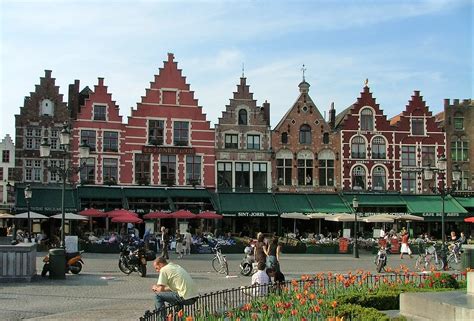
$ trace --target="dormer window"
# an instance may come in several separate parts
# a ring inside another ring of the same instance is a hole
[[[411,123],[412,135],[416,135],[420,136],[425,135],[424,120],[425,119],[416,118],[412,118]]]
[[[105,121],[106,121],[106,106],[104,105],[95,105],[94,108],[94,120]]]
[[[240,109],[238,113],[238,125],[246,125],[248,124],[247,117],[247,110],[245,109]]]
[[[374,126],[373,111],[369,108],[365,108],[361,111],[360,118],[360,124],[361,130],[368,131],[372,131],[374,130]]]
[[[43,116],[53,116],[54,112],[54,104],[51,100],[47,99],[43,99],[40,103],[40,115]]]

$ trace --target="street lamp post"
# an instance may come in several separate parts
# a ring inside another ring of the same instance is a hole
[[[352,203],[352,205],[354,212],[354,219],[355,217],[354,224],[354,239],[355,239],[353,252],[354,256],[354,258],[359,258],[358,243],[358,231],[357,212],[359,205],[359,203],[357,197],[354,196]]]
[[[31,243],[31,237],[32,231],[31,227],[30,210],[30,200],[32,197],[32,190],[29,184],[27,186],[24,191],[24,196],[27,206],[28,225],[28,242]]]
[[[78,173],[81,170],[82,166],[77,167],[71,166],[67,166],[66,163],[69,153],[71,135],[68,124],[65,123],[60,135],[60,148],[62,155],[62,164],[58,164],[61,166],[53,165],[47,166],[48,170],[52,173],[58,174],[62,182],[61,221],[61,242],[60,247],[65,249],[65,191],[67,179],[74,174]],[[50,158],[51,148],[47,138],[44,138],[40,147],[40,156],[43,158]],[[89,156],[89,146],[84,142],[79,147],[79,151],[80,159],[87,159]]]
[[[439,158],[437,163],[437,167],[433,167],[432,168],[430,164],[424,171],[425,179],[430,180],[433,178],[433,174],[436,173],[440,176],[441,180],[441,186],[435,186],[432,188],[433,192],[439,194],[442,200],[441,221],[442,244],[441,253],[441,257],[445,267],[446,265],[446,259],[447,255],[446,250],[446,242],[445,219],[445,198],[453,192],[454,192],[456,188],[456,183],[460,180],[461,173],[458,166],[456,165],[452,172],[453,183],[452,186],[446,186],[445,183],[447,168],[447,161],[444,155]]]

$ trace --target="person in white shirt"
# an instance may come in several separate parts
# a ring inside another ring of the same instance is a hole
[[[184,234],[183,246],[184,254],[184,255],[191,254],[191,253],[192,235],[191,234],[189,230],[188,228]]]
[[[266,271],[266,263],[261,261],[262,262],[258,262],[257,267],[258,271],[252,275],[251,283],[252,287],[244,289],[243,292],[248,295],[253,296],[265,296],[267,293],[267,285],[270,284],[270,279]]]

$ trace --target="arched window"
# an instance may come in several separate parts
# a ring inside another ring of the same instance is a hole
[[[377,136],[373,138],[372,143],[372,159],[385,159],[386,157],[386,145],[385,140],[382,136]]]
[[[329,144],[329,133],[324,133],[323,136],[323,144]]]
[[[360,124],[361,130],[369,131],[373,131],[374,129],[374,125],[373,112],[370,108],[366,108],[362,110],[360,116]]]
[[[386,173],[385,168],[381,166],[378,166],[373,169],[372,178],[372,184],[373,190],[378,190],[378,191],[387,189],[386,188]]]
[[[240,109],[238,113],[238,124],[241,125],[247,125],[247,110],[245,109]]]
[[[288,134],[289,133],[285,132],[281,134],[281,143],[283,144],[287,144],[288,142]]]
[[[360,166],[357,166],[353,168],[352,173],[352,186],[353,190],[365,190],[366,186],[366,172],[364,167]]]
[[[331,150],[327,150],[327,149],[320,152],[318,156],[319,166],[319,186],[334,186],[334,158],[335,160],[334,154]]]
[[[299,143],[302,144],[310,144],[311,142],[311,128],[309,125],[305,124],[300,127],[299,138]]]
[[[357,158],[364,159],[366,156],[366,150],[365,141],[363,137],[361,136],[356,136],[352,139],[351,144],[351,154],[352,158]]]

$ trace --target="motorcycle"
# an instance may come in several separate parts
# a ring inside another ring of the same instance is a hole
[[[74,274],[78,274],[82,271],[82,266],[84,263],[82,259],[82,253],[85,251],[79,251],[81,252],[66,253],[66,263],[65,261],[66,267],[65,269],[66,273],[72,272],[70,273]],[[50,264],[49,266],[50,261],[49,254],[44,257],[43,261],[44,263],[41,275],[43,277],[45,277],[50,270]]]
[[[254,273],[256,272],[254,268],[255,258],[254,260],[253,252],[253,248],[249,246],[244,249],[245,256],[240,264],[240,273],[245,276],[249,276]]]
[[[375,259],[376,269],[379,274],[385,267],[387,262],[387,251],[386,247],[382,246],[381,246],[378,251]]]
[[[120,242],[120,255],[118,264],[119,268],[124,274],[128,275],[135,271],[142,277],[146,277],[147,269],[147,261],[151,261],[155,259],[156,255],[154,251],[147,251],[144,246],[143,242],[137,241],[133,241],[129,243]]]

